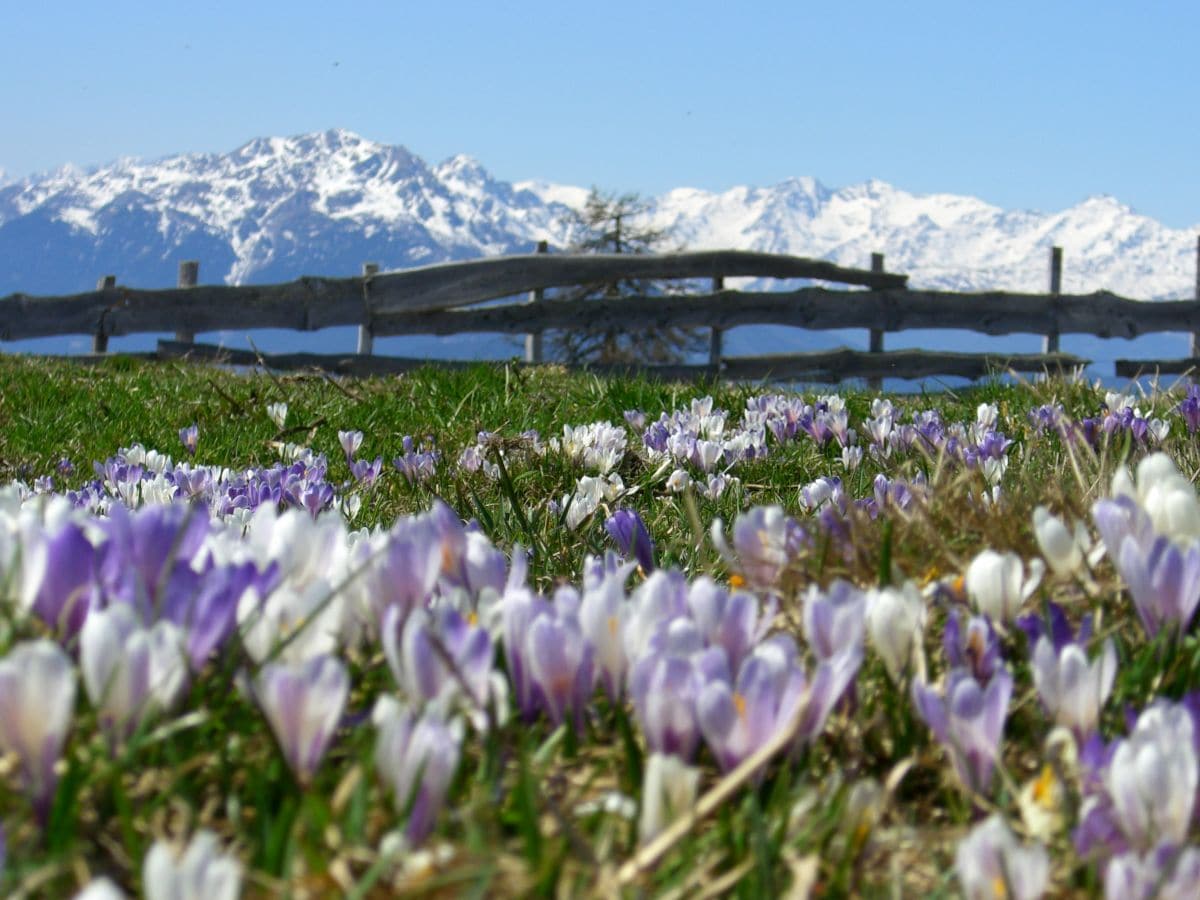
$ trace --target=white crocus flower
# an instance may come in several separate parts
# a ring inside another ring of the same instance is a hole
[[[995,623],[1007,623],[1013,620],[1023,604],[1032,594],[1040,582],[1044,571],[1044,565],[1039,558],[1030,563],[1028,577],[1022,559],[1013,552],[1000,553],[989,548],[981,552],[972,560],[965,575],[965,588],[976,609],[987,616]]]
[[[268,416],[278,429],[282,430],[285,424],[288,412],[288,407],[287,403],[279,402],[271,403],[266,406],[266,412]]]
[[[1085,557],[1090,551],[1091,543],[1084,524],[1075,519],[1073,531],[1059,518],[1051,513],[1047,507],[1038,505],[1033,512],[1033,524],[1036,539],[1043,556],[1052,571],[1058,576],[1069,577],[1082,570]]]
[[[1082,647],[1074,642],[1068,643],[1056,654],[1053,643],[1045,636],[1041,636],[1035,646],[1032,658],[1032,669],[1035,686],[1042,701],[1057,724],[1071,729],[1081,741],[1096,732],[1102,707],[1111,692],[1117,669],[1117,657],[1111,638],[1105,642],[1100,657],[1090,663]]]
[[[186,683],[185,636],[177,624],[163,619],[150,628],[144,627],[138,615],[129,604],[117,603],[107,608],[90,612],[80,633],[80,665],[86,690],[110,736],[120,740],[134,731],[144,716],[155,710],[168,710],[179,698]]]
[[[866,627],[874,648],[883,661],[890,677],[896,682],[908,666],[925,627],[927,615],[925,601],[913,582],[909,581],[899,588],[891,587],[872,589],[867,592],[866,609]]]
[[[658,834],[676,819],[690,811],[695,802],[699,784],[700,769],[688,765],[676,756],[657,753],[652,753],[647,761],[643,784],[643,794],[641,812],[639,820],[639,837],[643,844]]]
[[[170,844],[160,840],[155,843],[144,859],[142,871],[143,891],[147,900],[236,900],[240,893],[242,873],[241,865],[233,855],[222,854],[217,836],[209,830],[199,830],[181,855],[177,854]]]
[[[956,850],[955,867],[967,900],[993,900],[997,898],[1011,898],[1015,900],[1034,900],[1044,894],[1049,876],[1049,857],[1041,845],[1022,846],[1013,835],[1001,817],[995,814],[973,829]]]

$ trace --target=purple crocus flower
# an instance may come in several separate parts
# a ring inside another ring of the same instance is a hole
[[[305,787],[310,783],[334,735],[347,699],[350,683],[349,675],[343,663],[334,656],[319,656],[300,663],[269,663],[259,672],[255,685],[255,695],[274,733],[283,756],[300,784]]]
[[[1184,418],[1189,434],[1194,434],[1200,426],[1200,385],[1189,385],[1185,398],[1177,407],[1178,411]]]
[[[857,672],[862,658],[862,646],[854,647],[818,665],[818,673],[810,685],[800,664],[796,646],[789,637],[779,635],[761,644],[742,665],[733,684],[721,679],[711,679],[706,683],[697,700],[697,719],[706,741],[724,772],[732,770],[771,739],[777,731],[790,723],[801,705],[805,706],[796,736],[797,743],[812,740],[821,730],[828,715]]]
[[[824,591],[815,585],[810,586],[804,600],[803,623],[805,638],[818,660],[827,660],[853,647],[862,647],[865,639],[866,594],[850,582],[837,578]]]
[[[805,535],[796,520],[784,513],[782,506],[753,507],[747,512],[738,515],[734,523],[732,536],[733,550],[726,543],[721,520],[715,520],[712,527],[712,539],[718,550],[729,563],[741,572],[747,582],[753,587],[767,589],[775,587],[785,570],[805,543]]]
[[[179,430],[179,438],[181,442],[190,455],[194,456],[197,451],[199,432],[197,423],[193,424]]]
[[[435,702],[442,709],[448,709],[455,699],[465,693],[470,707],[478,712],[486,709],[490,694],[494,649],[490,635],[485,628],[471,623],[453,607],[441,606],[434,610],[414,609],[405,619],[401,607],[393,605],[385,610],[381,631],[385,656],[397,683],[409,698],[418,703]]]
[[[1195,725],[1189,711],[1182,705],[1159,702],[1142,712],[1130,736],[1117,742],[1104,775],[1104,787],[1111,804],[1112,819],[1132,849],[1149,850],[1165,842],[1179,847],[1186,839],[1193,819],[1200,769],[1194,743]]]
[[[349,461],[348,466],[352,476],[358,482],[366,487],[372,486],[382,473],[383,459],[380,455],[372,461],[362,460],[355,460]]]
[[[972,676],[963,670],[952,671],[948,676],[944,693],[940,694],[921,681],[914,681],[912,689],[913,699],[919,714],[950,754],[955,769],[964,787],[985,795],[990,785],[994,765],[999,755],[999,747],[1013,683],[1011,675],[1005,667],[994,674],[986,688],[982,688]]]
[[[604,528],[616,544],[621,553],[627,558],[634,557],[644,572],[649,573],[655,569],[654,544],[641,517],[637,512],[627,509],[618,509],[604,523]]]
[[[375,753],[376,768],[392,790],[397,807],[406,814],[405,836],[410,847],[416,847],[429,836],[444,802],[460,759],[463,734],[461,723],[454,721],[447,723],[435,712],[428,710],[419,717],[392,697],[382,696],[376,702],[372,718],[379,733]]]
[[[556,726],[562,724],[571,712],[576,732],[582,732],[584,710],[590,698],[594,681],[594,650],[582,633],[577,617],[563,615],[557,610],[553,613],[544,612],[532,619],[525,636],[525,650],[529,674],[536,687],[544,710]]]
[[[399,519],[389,533],[386,545],[364,577],[370,602],[377,621],[381,620],[385,610],[391,606],[398,606],[405,616],[412,609],[427,603],[437,583],[444,561],[444,548],[443,539],[434,521],[428,516]]]
[[[1122,541],[1116,561],[1117,567],[1127,585],[1141,621],[1148,635],[1153,639],[1165,626],[1182,633],[1188,628],[1200,599],[1200,545],[1192,544],[1183,550],[1166,537],[1157,537],[1147,549],[1132,537],[1128,536]]]
[[[728,662],[722,649],[711,648],[707,651],[689,655],[677,654],[649,655],[639,661],[631,670],[629,687],[637,718],[650,749],[655,752],[675,755],[689,762],[694,756],[701,739],[696,708],[697,700],[705,684],[716,677],[729,682]]]
[[[74,523],[68,523],[51,536],[39,531],[33,532],[23,544],[26,602],[33,612],[65,640],[74,637],[82,626],[90,609],[98,604],[100,597],[100,554],[88,539],[82,528]]]
[[[736,670],[756,643],[763,638],[774,616],[773,606],[761,617],[756,596],[743,591],[728,591],[706,576],[702,576],[690,584],[687,597],[688,608],[694,622],[708,645],[721,647],[725,652],[731,669]]]
[[[982,685],[987,685],[1000,662],[1000,647],[999,638],[986,617],[974,616],[969,618],[964,629],[962,621],[964,615],[956,607],[948,614],[943,639],[943,648],[950,667],[965,669]]]
[[[37,817],[42,824],[46,823],[57,784],[56,766],[60,758],[74,710],[76,675],[70,659],[57,644],[45,639],[17,644],[0,662],[0,750],[17,756],[25,790],[31,797]]]

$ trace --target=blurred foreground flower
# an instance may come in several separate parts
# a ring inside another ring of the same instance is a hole
[[[397,808],[406,816],[405,836],[410,847],[417,847],[432,831],[458,765],[463,737],[462,723],[457,720],[446,721],[432,709],[419,716],[386,694],[377,700],[372,715],[378,734],[375,755],[376,768],[392,790]]]
[[[242,872],[240,864],[234,855],[221,853],[218,837],[210,831],[200,829],[180,855],[168,842],[157,840],[144,859],[142,870],[143,892],[146,900],[235,900],[240,894]]]
[[[883,661],[891,679],[896,682],[911,663],[914,652],[918,651],[927,616],[925,600],[913,582],[909,581],[899,588],[891,587],[872,589],[867,592],[865,619],[866,628],[875,649]]]
[[[1006,668],[1001,668],[984,689],[967,671],[955,670],[948,675],[944,693],[940,695],[921,681],[914,681],[912,692],[917,711],[950,755],[956,772],[964,786],[969,790],[986,795],[990,786],[994,765],[999,755],[999,747],[1013,685],[1012,676]]]
[[[977,609],[997,624],[1007,623],[1014,620],[1021,606],[1032,594],[1040,582],[1045,566],[1039,558],[1031,562],[1027,577],[1022,559],[1013,552],[1001,553],[989,548],[978,554],[969,565],[965,577],[965,587],[968,595]]]
[[[163,619],[150,628],[143,627],[137,614],[129,604],[118,603],[103,610],[92,610],[84,624],[80,637],[80,665],[86,690],[112,743],[117,744],[129,737],[147,715],[156,710],[168,710],[178,699],[185,685],[187,672],[183,631],[172,622]]]
[[[1043,895],[1047,886],[1049,870],[1049,859],[1042,845],[1023,846],[1018,842],[999,815],[993,815],[972,830],[970,834],[960,842],[956,851],[955,867],[967,900],[995,900],[1000,897],[1015,900],[1033,900]]]
[[[0,750],[17,755],[25,789],[31,798],[39,821],[45,825],[59,778],[55,770],[62,752],[74,709],[76,686],[76,675],[70,659],[58,645],[47,639],[18,643],[0,662]]]
[[[318,768],[338,725],[349,691],[349,676],[343,663],[333,656],[318,656],[300,664],[271,663],[263,667],[256,680],[255,695],[272,728],[284,757],[301,786],[307,786]]]
[[[1032,672],[1035,686],[1044,705],[1057,724],[1069,728],[1081,744],[1097,730],[1101,710],[1112,689],[1117,669],[1117,657],[1111,638],[1105,641],[1100,656],[1090,663],[1082,645],[1071,641],[1057,648],[1049,636],[1043,635],[1037,640],[1032,657]]]
[[[658,834],[676,819],[690,811],[695,802],[699,786],[700,770],[687,764],[676,756],[654,752],[647,759],[643,783],[643,791],[638,828],[640,841],[645,843]]]

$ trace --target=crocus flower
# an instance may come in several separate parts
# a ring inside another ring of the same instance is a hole
[[[635,558],[644,572],[649,573],[655,568],[654,553],[654,544],[642,519],[637,512],[627,509],[617,509],[604,523],[604,528],[616,544],[621,553],[628,558]]]
[[[719,519],[714,520],[711,531],[713,543],[727,562],[741,573],[749,584],[757,588],[768,589],[775,587],[786,568],[804,544],[805,536],[798,523],[779,506],[757,507],[738,515],[734,523],[732,539],[733,549],[726,543],[723,522]]]
[[[1028,578],[1025,573],[1025,567],[1020,557],[1010,552],[1001,554],[989,548],[981,552],[972,560],[965,574],[965,590],[977,609],[998,624],[1010,622],[1015,618],[1021,606],[1032,594],[1040,582],[1045,566],[1039,558],[1030,563]]]
[[[1044,705],[1057,724],[1069,728],[1081,743],[1097,730],[1101,708],[1111,692],[1117,668],[1116,652],[1111,639],[1105,641],[1100,657],[1089,663],[1082,645],[1071,642],[1057,650],[1049,637],[1043,635],[1036,643],[1032,658],[1034,684]]]
[[[22,544],[22,592],[25,606],[65,639],[75,637],[90,611],[100,597],[100,554],[79,525],[70,521],[55,532],[49,534],[39,529],[30,530]]]
[[[867,595],[851,583],[837,578],[824,591],[815,585],[810,586],[804,598],[803,623],[805,638],[819,660],[829,659],[851,647],[862,647],[865,639]]]
[[[375,754],[376,768],[391,788],[397,807],[407,815],[405,835],[410,847],[418,846],[432,831],[459,762],[463,732],[460,721],[447,722],[430,709],[419,717],[393,698],[385,695],[376,701],[372,717],[378,732]]]
[[[283,402],[267,403],[266,410],[268,418],[275,424],[278,429],[282,430],[285,424],[288,412],[288,404]]]
[[[700,771],[674,756],[660,753],[651,753],[646,762],[639,825],[639,838],[644,844],[659,833],[676,819],[690,810],[695,802],[699,784]]]
[[[179,430],[179,438],[181,442],[190,455],[194,456],[197,450],[199,433],[197,424],[193,424]]]
[[[942,695],[920,681],[914,681],[912,691],[914,702],[919,714],[950,754],[954,767],[963,785],[970,790],[986,794],[990,785],[994,764],[999,755],[999,746],[1013,684],[1012,677],[1007,669],[1000,669],[984,689],[969,674],[961,670],[951,671]]]
[[[94,610],[87,618],[80,635],[80,665],[86,690],[93,704],[99,710],[101,723],[114,742],[119,742],[132,734],[146,715],[155,710],[168,710],[178,699],[185,685],[187,672],[183,632],[173,622],[162,620],[150,628],[145,628],[133,607],[119,603],[102,610]]]
[[[1164,453],[1158,452],[1146,456],[1136,467],[1136,483],[1125,468],[1119,468],[1114,476],[1111,491],[1113,498],[1130,497],[1149,515],[1156,532],[1180,540],[1200,539],[1200,506],[1194,486],[1178,469],[1173,460]]]
[[[1163,842],[1179,846],[1186,840],[1192,820],[1200,771],[1194,741],[1195,726],[1191,715],[1184,706],[1159,702],[1141,713],[1130,737],[1118,741],[1104,775],[1104,787],[1111,804],[1111,816],[1132,849],[1149,850]]]
[[[1044,506],[1039,505],[1034,510],[1032,516],[1035,536],[1039,547],[1046,562],[1054,573],[1061,577],[1071,576],[1081,570],[1090,545],[1086,530],[1081,522],[1075,521],[1073,530],[1068,529],[1067,525]]]
[[[1129,589],[1140,619],[1148,635],[1153,638],[1164,628],[1171,628],[1181,633],[1188,628],[1200,599],[1200,544],[1193,543],[1183,550],[1166,537],[1157,537],[1147,550],[1135,538],[1127,536],[1121,544],[1116,564]]]
[[[966,669],[981,685],[985,685],[991,678],[1000,662],[1000,641],[987,618],[975,616],[969,618],[964,628],[962,621],[963,616],[958,608],[953,608],[947,618],[943,638],[943,648],[950,667]]]
[[[381,630],[385,656],[397,683],[410,699],[419,703],[431,702],[447,713],[455,700],[465,694],[468,706],[473,712],[484,713],[494,694],[492,672],[494,649],[490,633],[480,625],[471,623],[451,606],[440,606],[432,612],[417,608],[404,619],[400,607],[392,605],[386,610]],[[478,719],[486,723],[486,714]]]
[[[76,688],[76,675],[70,659],[57,644],[45,639],[18,643],[0,662],[0,749],[17,756],[25,789],[32,799],[39,820],[45,823],[57,784],[56,765],[61,755],[73,713]]]
[[[976,827],[958,845],[955,856],[955,868],[967,900],[994,900],[998,898],[1011,898],[1015,900],[1033,900],[1043,895],[1046,890],[1049,872],[1049,857],[1041,845],[1022,846],[1013,835],[999,814],[992,816]]]
[[[621,698],[629,662],[626,652],[622,631],[632,609],[625,591],[624,583],[633,564],[629,563],[614,570],[603,572],[593,584],[587,585],[587,577],[579,609],[579,623],[584,636],[594,649],[596,665],[606,692],[615,702]]]
[[[348,695],[350,683],[349,675],[343,663],[334,656],[320,656],[301,663],[272,663],[263,667],[256,680],[255,695],[272,728],[285,759],[300,784],[306,786],[310,783],[329,745],[340,720]]]
[[[724,771],[732,770],[771,739],[779,729],[790,724],[801,706],[805,706],[796,735],[797,743],[811,740],[819,733],[829,712],[856,672],[861,662],[861,648],[854,647],[839,656],[821,663],[811,684],[798,660],[797,649],[790,638],[780,635],[762,643],[742,665],[733,684],[721,678],[709,679],[697,699],[697,716],[703,735]]]
[[[736,670],[750,651],[765,636],[774,614],[774,605],[769,605],[767,614],[760,615],[758,599],[752,594],[742,591],[728,591],[710,578],[703,576],[690,583],[687,596],[687,604],[693,620],[708,644],[721,647],[725,651],[731,669]]]
[[[354,458],[363,441],[364,436],[362,431],[355,430],[337,431],[339,441],[348,462]]]
[[[239,861],[231,854],[222,853],[219,838],[213,833],[203,829],[196,832],[181,855],[168,842],[156,841],[144,859],[142,870],[143,893],[147,900],[234,900],[240,895],[242,870]]]
[[[1194,900],[1200,880],[1200,848],[1192,846],[1180,849],[1164,845],[1147,853],[1127,852],[1111,858],[1104,867],[1105,900]]]
[[[577,618],[563,615],[557,610],[552,614],[544,613],[534,618],[525,635],[526,660],[531,678],[536,686],[546,713],[556,725],[562,724],[570,712],[573,716],[576,732],[582,732],[584,710],[590,698],[594,681],[594,650],[583,634]]]
[[[897,681],[909,664],[923,632],[927,616],[925,601],[914,584],[910,580],[899,588],[889,587],[867,591],[865,619],[867,631],[892,680]]]
[[[92,879],[79,893],[74,896],[74,900],[125,900],[125,895],[110,878],[102,876]]]
[[[718,647],[711,650],[688,655],[678,654],[649,655],[639,661],[631,670],[629,687],[636,715],[649,748],[655,752],[675,755],[685,760],[692,760],[699,745],[700,732],[696,709],[697,698],[706,683],[717,676],[729,680],[728,665],[723,652]]]

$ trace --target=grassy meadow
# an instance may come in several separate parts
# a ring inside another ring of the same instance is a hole
[[[1192,626],[1190,509],[1160,516],[1140,462],[1164,451],[1189,483],[1200,469],[1181,387],[1122,398],[1083,382],[1049,380],[882,398],[861,390],[809,389],[783,398],[769,385],[683,384],[497,365],[366,380],[274,375],[114,359],[92,366],[0,356],[0,486],[19,481],[0,502],[0,658],[25,642],[50,638],[81,671],[82,630],[46,613],[54,562],[37,576],[34,547],[57,559],[56,529],[74,521],[99,556],[85,586],[95,609],[115,603],[114,534],[103,525],[131,464],[142,473],[262,469],[322,455],[319,521],[344,517],[337,540],[387,553],[388,531],[444,502],[459,521],[452,539],[505,558],[492,590],[449,576],[444,543],[426,605],[466,603],[468,627],[487,630],[496,693],[471,707],[449,638],[434,641],[427,670],[442,672],[438,725],[458,749],[409,761],[407,776],[384,775],[377,699],[392,696],[418,716],[422,701],[402,678],[406,637],[393,652],[380,637],[396,619],[346,612],[325,655],[349,675],[344,704],[316,760],[302,767],[268,710],[268,670],[290,662],[296,635],[332,608],[324,596],[254,652],[242,593],[236,628],[190,665],[174,696],[120,719],[79,682],[48,788],[19,748],[18,727],[0,718],[0,817],[5,845],[0,894],[72,897],[99,880],[128,896],[156,896],[148,855],[159,839],[180,847],[202,829],[237,863],[241,896],[736,896],[986,896],[1094,896],[1119,877],[1108,861],[1132,853],[1160,887],[1181,872],[1197,833],[1190,799],[1183,824],[1128,825],[1118,791],[1121,741],[1135,741],[1141,711],[1200,688],[1200,644]],[[696,659],[726,641],[732,619],[704,619],[692,588],[690,612],[663,616],[635,635],[654,569],[679,572],[680,598],[701,579],[722,598],[749,593],[753,640],[725,659],[728,705],[740,719],[664,702],[676,682],[650,674],[659,658]],[[1061,609],[1088,661],[1112,649],[1115,670],[1092,704],[1093,724],[1054,709],[1033,662],[1037,636],[1018,617],[1048,618]],[[991,686],[1009,678],[998,741],[976,735],[972,710],[946,707],[950,737],[942,739],[917,697],[973,677],[971,702],[993,703]],[[277,527],[252,559],[277,595],[323,539]],[[846,649],[822,650],[804,611],[837,585],[862,598]],[[214,550],[195,551],[191,569],[247,563],[236,547],[251,510],[211,511]],[[1123,527],[1141,536],[1101,553],[1108,532],[1095,512],[1123,466],[1136,484]],[[604,524],[618,509],[638,514],[654,547],[652,566],[613,536]],[[793,680],[755,726],[749,659]],[[523,626],[507,613],[526,602],[558,630],[530,642],[515,671],[511,645]],[[601,422],[625,434],[601,464],[563,428]],[[566,652],[579,646],[587,676],[567,694],[537,654]],[[614,590],[608,628],[625,642],[609,646],[586,629],[588,593]],[[962,851],[964,838],[997,814],[1008,828],[1004,852]],[[652,757],[667,757],[665,801],[651,825],[647,784]],[[354,588],[364,609],[381,607],[370,586],[410,577],[403,559]],[[1038,507],[1062,521],[1074,550],[1038,542]],[[1147,596],[1177,588],[1181,613],[1146,614]],[[655,736],[661,710],[684,718],[691,740]],[[427,471],[407,478],[392,459],[435,450]],[[847,682],[817,716],[815,698],[840,664]],[[160,485],[124,497],[144,509],[163,492]],[[1164,576],[1154,566],[1175,546],[1186,555]],[[1195,796],[1195,754],[1176,762]],[[774,507],[791,520],[746,518],[754,509]],[[57,495],[68,495],[76,511],[47,513]],[[985,549],[994,568],[967,572]],[[961,867],[972,867],[992,894],[983,894]],[[192,496],[212,499],[218,473]],[[634,563],[596,562],[621,549]],[[196,425],[194,456],[179,432]],[[437,773],[445,789],[421,793]],[[151,578],[137,597],[159,596]]]

